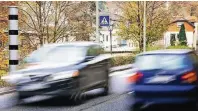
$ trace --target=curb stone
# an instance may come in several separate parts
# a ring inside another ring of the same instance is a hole
[[[16,90],[14,88],[10,87],[6,87],[4,88],[0,88],[0,95],[2,95],[14,92]]]

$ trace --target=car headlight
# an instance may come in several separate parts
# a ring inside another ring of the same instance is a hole
[[[78,76],[79,75],[79,71],[75,71],[77,70],[73,71],[65,71],[57,73],[52,75],[47,78],[46,77],[46,81],[51,81],[58,80],[65,79]]]
[[[23,75],[21,74],[8,74],[10,75],[2,76],[1,79],[6,81],[7,82],[12,83],[16,83],[19,79],[23,78]]]

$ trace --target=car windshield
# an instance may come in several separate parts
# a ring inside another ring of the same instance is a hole
[[[73,62],[80,60],[85,57],[86,53],[86,47],[74,46],[59,46],[55,47],[42,47],[32,53],[24,60],[26,63],[43,62]]]
[[[59,63],[64,62],[75,62],[83,59],[84,57],[85,59],[86,53],[86,47],[74,46],[60,46],[53,49],[54,50],[49,51],[46,57],[43,61],[46,62],[55,62]]]
[[[29,56],[24,59],[24,62],[30,63],[31,61],[31,63],[34,62],[39,62],[43,60],[46,56],[48,52],[54,48],[55,47],[51,47],[45,46],[46,47],[42,47],[37,50],[33,51]]]
[[[191,65],[189,61],[188,60],[186,55],[144,55],[142,56],[138,56],[136,59],[135,65],[140,69],[143,70],[160,69],[175,69],[189,67]]]

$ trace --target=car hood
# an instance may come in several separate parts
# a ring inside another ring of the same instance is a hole
[[[26,74],[39,75],[37,74],[41,75],[44,75],[51,74],[63,71],[72,70],[76,70],[80,68],[81,67],[82,67],[79,62],[75,62],[63,63],[48,63],[44,62],[46,63],[37,63],[31,64],[27,64],[25,65],[27,66],[22,69],[18,70],[14,72],[11,72],[11,74]]]

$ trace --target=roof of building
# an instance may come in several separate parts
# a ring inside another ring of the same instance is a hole
[[[189,49],[164,49],[162,50],[157,50],[144,52],[139,54],[140,55],[146,55],[149,54],[147,55],[152,54],[183,54],[193,52],[193,50]]]
[[[178,22],[186,22],[194,28],[196,27],[188,20],[186,19],[179,19],[177,20],[176,20],[170,23],[170,24]]]

